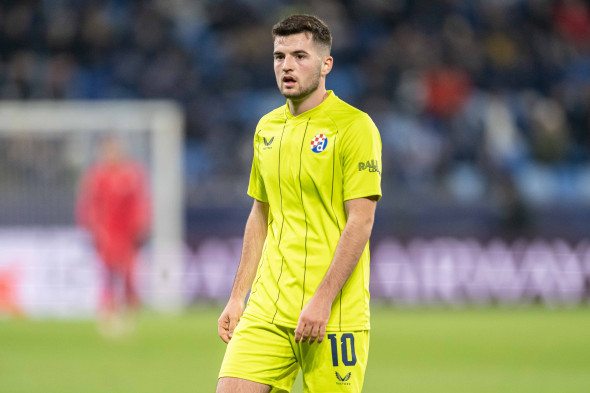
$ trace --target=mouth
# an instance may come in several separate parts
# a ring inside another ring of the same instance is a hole
[[[287,75],[282,78],[282,80],[283,84],[287,87],[291,87],[295,85],[296,81],[296,80],[293,76],[289,75]]]

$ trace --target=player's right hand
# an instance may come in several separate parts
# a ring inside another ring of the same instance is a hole
[[[234,331],[243,313],[244,309],[244,302],[230,299],[225,308],[221,314],[218,320],[218,333],[221,339],[227,344],[231,339]]]

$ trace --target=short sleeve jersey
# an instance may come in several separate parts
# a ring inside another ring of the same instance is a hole
[[[292,116],[286,104],[264,116],[259,122],[254,139],[254,154],[248,193],[251,197],[269,204],[268,233],[245,313],[285,327],[295,328],[302,309],[314,294],[330,265],[347,218],[344,202],[356,198],[375,196],[381,198],[381,142],[378,130],[368,115],[342,101],[330,91],[328,97],[318,106],[297,116]],[[327,330],[332,331],[369,329],[369,245],[367,244],[355,269],[334,301]]]

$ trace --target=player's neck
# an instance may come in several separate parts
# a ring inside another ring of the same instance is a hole
[[[288,99],[289,110],[293,116],[297,116],[318,106],[327,98],[329,94],[325,88],[318,88],[308,96],[300,100]]]

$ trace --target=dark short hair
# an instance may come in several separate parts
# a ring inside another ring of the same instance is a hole
[[[332,36],[327,24],[320,19],[312,15],[302,14],[295,14],[285,18],[273,26],[272,33],[273,39],[279,36],[287,36],[306,32],[311,33],[313,41],[317,44],[327,47],[328,51],[331,49],[332,41]]]

